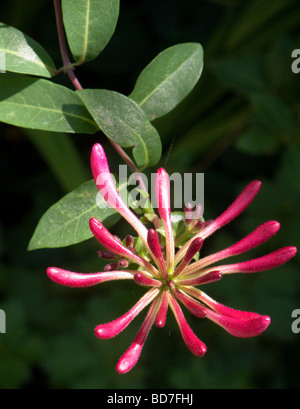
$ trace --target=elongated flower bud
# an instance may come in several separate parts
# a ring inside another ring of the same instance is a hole
[[[161,281],[151,278],[147,276],[141,272],[137,272],[134,276],[134,280],[137,284],[145,286],[161,287]]]
[[[189,311],[190,311],[196,316],[199,318],[205,318],[207,314],[207,308],[202,305],[194,299],[183,292],[179,290],[175,289],[174,288],[174,293],[177,299],[183,303]]]
[[[122,355],[118,362],[116,366],[116,369],[119,374],[124,374],[130,371],[137,363],[141,354],[145,341],[146,340],[141,340],[139,339],[143,337],[138,333],[138,335],[127,351]]]
[[[116,188],[110,172],[105,153],[101,145],[98,143],[93,146],[91,157],[91,167],[95,182],[101,194],[110,207],[115,209],[118,212],[128,221],[141,237],[146,245],[147,229],[140,221],[130,210],[125,204]]]
[[[200,357],[204,355],[207,349],[204,343],[198,339],[187,323],[180,307],[176,301],[174,297],[169,294],[169,302],[171,309],[172,309],[177,322],[184,341],[189,350],[195,355]]]
[[[199,277],[187,278],[182,277],[181,281],[180,279],[180,284],[182,285],[195,286],[202,285],[215,282],[220,280],[222,278],[223,274],[219,271],[211,271],[206,274],[200,275]]]
[[[114,337],[124,330],[137,315],[155,298],[158,293],[159,289],[151,289],[125,314],[117,319],[111,322],[104,324],[98,325],[95,329],[95,334],[98,338],[103,339],[108,339]]]
[[[143,347],[150,330],[154,322],[157,309],[157,301],[154,301],[151,306],[143,323],[136,337],[131,345],[127,351],[123,354],[118,363],[116,368],[118,373],[123,374],[129,372],[136,364],[140,356]]]
[[[241,240],[240,241],[219,253],[221,253],[222,257],[226,256],[231,256],[238,255],[247,251],[261,244],[277,233],[281,225],[276,221],[268,221],[258,227],[251,233]]]
[[[188,248],[186,253],[183,259],[179,265],[176,269],[174,273],[174,277],[177,277],[185,268],[192,260],[194,257],[200,250],[203,244],[203,239],[199,237],[194,240],[193,240]]]
[[[104,266],[104,271],[106,272],[116,270],[118,267],[118,263],[116,262],[112,263],[110,263]]]
[[[236,273],[240,272],[245,273],[254,273],[274,268],[281,265],[285,263],[295,256],[297,252],[296,247],[290,246],[275,251],[269,254],[259,258],[239,263],[224,266],[216,267],[219,270],[224,274],[231,273]]]
[[[165,262],[161,249],[157,232],[153,229],[149,229],[147,239],[148,244],[150,249],[151,249],[152,253],[155,258],[155,261],[159,268],[165,278],[167,277],[166,263]]]
[[[261,182],[256,180],[247,185],[245,189],[241,193],[229,207],[216,219],[212,222],[205,228],[200,230],[200,231],[194,238],[198,237],[202,237],[204,239],[208,237],[212,234],[217,230],[227,224],[242,213],[245,209],[252,201],[260,189],[261,185]],[[183,257],[191,241],[190,240],[180,249],[176,255],[175,259],[175,263],[178,263]]]
[[[187,251],[183,259],[185,263],[189,264],[193,258],[200,250],[203,244],[203,239],[199,237],[192,241],[192,242],[187,250]]]
[[[126,247],[134,247],[134,240],[132,236],[133,235],[127,235],[125,239],[125,243]]]
[[[137,256],[131,253],[118,239],[109,232],[99,220],[95,218],[91,218],[89,223],[90,229],[96,239],[106,248],[112,253],[133,259]]]
[[[116,258],[116,255],[111,252],[103,250],[98,250],[97,253],[99,257],[107,260],[111,260]]]
[[[217,313],[223,316],[231,317],[231,318],[244,320],[246,321],[254,319],[260,317],[260,315],[253,312],[237,310],[226,306],[216,301],[205,293],[199,289],[190,287],[186,290],[189,294],[198,299],[214,310]]]
[[[228,248],[216,253],[206,257],[190,266],[186,269],[186,273],[199,270],[211,264],[224,259],[230,257],[241,254],[261,244],[277,233],[280,227],[279,223],[275,221],[268,221],[260,226],[247,236],[238,242]]]
[[[162,294],[161,299],[161,303],[155,319],[155,324],[157,328],[161,328],[165,326],[166,321],[168,306],[168,295],[167,291],[164,291]]]
[[[129,262],[127,261],[128,260],[122,259],[118,261],[118,266],[122,268],[127,268],[129,264]]]
[[[133,253],[127,248],[122,244],[122,242],[112,235],[103,225],[100,221],[95,218],[91,218],[89,224],[90,224],[90,228],[93,234],[98,241],[105,247],[110,251],[121,256],[126,257],[140,265],[144,267],[147,266],[147,268],[155,274],[158,274],[157,270],[149,263],[145,260],[139,256]]]
[[[86,274],[73,272],[54,267],[49,267],[47,270],[47,274],[51,280],[59,284],[70,287],[88,287],[96,285],[103,282],[124,279],[133,279],[135,271],[115,271],[94,273]]]
[[[166,247],[167,269],[169,272],[172,268],[174,263],[174,247],[175,249],[173,231],[171,219],[170,193],[170,186],[169,177],[166,171],[162,167],[157,171],[155,185],[156,198],[158,207],[158,211],[163,223],[163,225],[165,232]]]
[[[211,320],[225,329],[229,333],[234,336],[244,338],[253,337],[258,335],[265,331],[269,325],[271,321],[270,317],[266,316],[258,316],[247,320],[243,319],[233,318],[217,314],[211,310],[207,310],[207,317]]]
[[[254,198],[257,194],[261,187],[261,181],[255,180],[246,186],[246,187],[241,193],[227,209],[204,230],[201,233],[201,237],[206,238],[218,229],[224,226],[230,222],[242,213],[248,205],[252,202]]]

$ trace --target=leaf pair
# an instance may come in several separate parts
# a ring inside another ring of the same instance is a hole
[[[138,167],[143,168],[154,165],[159,161],[161,154],[161,144],[159,135],[150,122],[172,110],[192,89],[201,75],[203,64],[203,56],[202,47],[194,42],[171,47],[158,55],[141,73],[129,98],[114,91],[102,90],[83,90],[76,93],[67,88],[44,79],[31,78],[23,76],[0,75],[0,121],[22,127],[54,132],[82,133],[93,134],[100,128],[111,140],[125,148],[133,147],[133,155]],[[101,0],[63,0],[62,4],[63,18],[69,45],[73,55],[78,64],[95,59],[107,44],[115,29],[119,11],[119,0]],[[5,70],[15,73],[49,77],[57,71],[52,59],[39,44],[16,29],[0,23],[0,62]]]
[[[113,91],[103,90],[82,90],[77,93],[102,131],[115,142],[126,148],[134,145],[133,154],[138,165],[142,167],[154,165],[158,162],[161,154],[161,146],[158,133],[147,118],[146,114],[152,118],[161,116],[174,107],[196,82],[201,73],[202,67],[202,47],[197,44],[183,44],[168,49],[154,60],[142,73],[131,96],[136,98],[143,106],[147,113],[132,99]],[[44,247],[56,247],[65,246],[79,242],[91,237],[87,221],[87,216],[97,217],[104,222],[108,216],[97,208],[98,216],[95,208],[90,201],[73,200],[82,197],[82,189],[92,189],[90,185],[83,185],[49,209],[42,218],[31,240],[29,250]],[[189,71],[194,71],[194,76],[190,75],[188,86],[180,85]],[[61,209],[71,205],[72,213],[67,217]],[[151,72],[155,79],[147,88],[148,80]],[[168,104],[168,91],[174,96]],[[168,65],[166,62],[173,56],[173,63]],[[171,87],[177,83],[180,90]],[[180,57],[175,65],[176,55]],[[94,204],[96,194],[94,192]],[[59,221],[53,223],[53,219]]]
[[[106,46],[113,34],[115,30],[119,14],[119,0],[62,0],[62,5],[63,19],[69,46],[76,62],[80,64],[96,58]],[[56,69],[52,59],[41,45],[20,31],[3,23],[0,23],[0,70],[46,77],[50,77],[55,73]]]
[[[154,165],[159,161],[161,154],[161,142],[158,132],[150,122],[168,113],[183,100],[195,85],[201,74],[203,66],[203,51],[201,45],[196,43],[180,44],[169,48],[160,54],[142,71],[129,97],[114,91],[106,90],[88,89],[74,91],[45,79],[55,75],[57,71],[51,58],[42,46],[15,28],[0,23],[0,70],[14,73],[0,75],[0,121],[26,128],[55,132],[92,134],[101,129],[106,136],[124,148],[133,147],[133,156],[137,165],[141,169]],[[116,28],[119,11],[119,0],[62,0],[63,20],[69,47],[77,65],[95,59],[107,45]],[[53,206],[42,218],[30,243],[30,249],[38,248],[69,245],[84,240],[90,236],[86,221],[86,215],[98,216],[101,220],[105,220],[115,213],[104,212],[95,207],[95,194],[90,182],[82,185]],[[44,78],[34,78],[26,75],[31,75]]]

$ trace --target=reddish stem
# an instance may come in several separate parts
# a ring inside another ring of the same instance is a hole
[[[53,0],[54,2],[54,6],[55,14],[57,29],[59,44],[61,55],[63,62],[64,67],[66,67],[66,71],[66,72],[70,79],[75,89],[80,90],[82,89],[82,87],[74,72],[72,68],[67,68],[68,67],[72,65],[69,58],[67,49],[67,45],[64,30],[62,18],[62,13],[60,0]]]

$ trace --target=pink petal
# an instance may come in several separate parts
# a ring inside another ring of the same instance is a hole
[[[255,230],[247,236],[235,244],[221,251],[206,257],[194,263],[188,267],[185,271],[185,273],[189,273],[193,271],[196,271],[209,265],[216,262],[232,256],[238,255],[247,251],[261,244],[277,233],[280,227],[279,223],[275,221],[269,221],[259,226],[256,230]]]
[[[141,266],[146,268],[158,276],[158,271],[148,262],[139,256],[133,253],[126,247],[122,244],[120,240],[119,240],[108,231],[99,220],[95,218],[91,218],[89,223],[91,231],[97,240],[105,247],[110,251],[114,253],[128,258],[136,263]]]
[[[94,273],[86,274],[73,272],[54,267],[49,267],[47,270],[47,274],[51,280],[57,283],[65,286],[74,287],[89,287],[103,282],[116,280],[123,279],[133,279],[135,271],[115,271]]]
[[[274,268],[285,263],[295,256],[297,252],[296,247],[290,246],[275,251],[269,254],[259,258],[239,263],[224,266],[216,267],[219,270],[224,274],[229,273],[235,273],[239,272],[246,273],[253,273],[270,269]]]
[[[108,339],[114,337],[124,330],[137,315],[156,297],[159,291],[158,289],[151,289],[124,315],[111,322],[103,324],[96,326],[95,330],[95,334],[98,338],[103,339]]]
[[[174,260],[174,238],[171,220],[170,192],[170,186],[169,177],[166,171],[162,167],[157,171],[155,185],[156,198],[158,207],[158,211],[163,223],[163,225],[165,232],[166,248],[167,270],[169,271],[173,268]]]
[[[102,146],[98,143],[93,146],[91,156],[91,167],[95,182],[101,194],[110,207],[114,208],[118,212],[128,221],[137,232],[143,240],[147,248],[147,229],[140,221],[130,210],[124,202],[116,188],[110,172],[106,156]]]
[[[195,355],[200,357],[204,355],[207,349],[204,343],[198,339],[187,323],[180,307],[176,301],[174,297],[169,294],[169,302],[171,309],[172,309],[177,322],[184,341],[189,350]]]
[[[116,369],[118,373],[123,374],[129,372],[136,364],[140,356],[143,347],[150,330],[154,322],[157,309],[157,303],[154,301],[149,309],[148,313],[136,337],[133,342],[129,348],[122,356],[118,362]]]

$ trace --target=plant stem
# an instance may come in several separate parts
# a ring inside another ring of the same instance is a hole
[[[70,67],[71,63],[68,55],[67,46],[64,30],[62,18],[62,13],[60,0],[53,0],[54,2],[54,6],[56,22],[60,50],[63,62],[64,67]],[[73,70],[73,68],[66,68],[66,72],[75,88],[75,89],[79,90],[83,89]]]
[[[126,153],[120,146],[110,139],[109,140],[111,144],[119,155],[121,156],[124,161],[128,166],[132,172],[132,173],[136,173],[137,171],[137,169],[135,165],[128,155]]]
[[[53,0],[54,4],[55,15],[56,21],[57,29],[60,51],[65,71],[69,77],[73,85],[76,90],[82,90],[83,88],[80,83],[74,72],[76,64],[72,64],[69,58],[66,39],[64,29],[62,17],[61,0]],[[108,138],[110,142],[116,151],[121,157],[131,170],[133,174],[139,172],[134,163],[122,148],[122,147],[117,144]],[[137,179],[142,190],[147,191],[146,187],[142,178],[140,175],[137,175]],[[157,220],[155,219],[154,223],[157,229],[159,226]]]
[[[147,189],[144,183],[143,178],[139,175],[138,170],[133,162],[123,149],[117,144],[111,140],[109,139],[110,142],[116,151],[121,157],[131,170],[133,174],[136,174],[136,178],[139,182],[139,186],[143,191],[147,192]],[[153,223],[156,229],[160,227],[160,222],[158,216],[155,214],[153,214]]]

